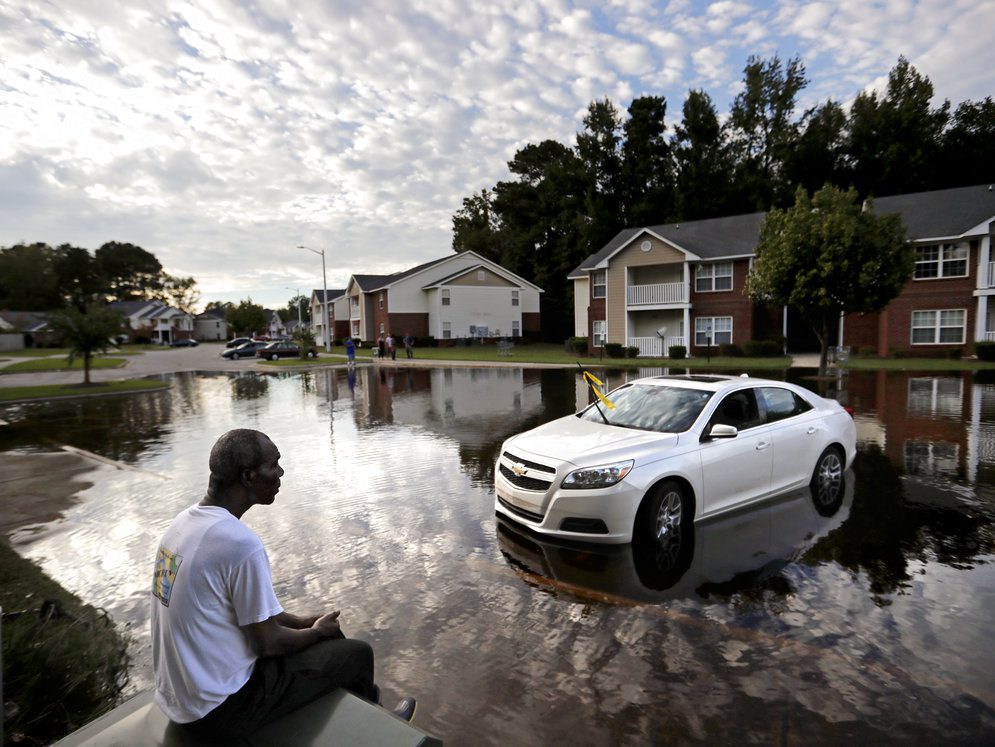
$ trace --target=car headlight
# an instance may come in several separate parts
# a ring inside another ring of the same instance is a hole
[[[621,481],[631,470],[634,463],[632,459],[623,462],[576,470],[567,475],[563,481],[562,487],[566,489],[593,489],[609,487]]]

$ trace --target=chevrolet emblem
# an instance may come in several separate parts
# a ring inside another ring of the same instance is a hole
[[[517,477],[521,477],[527,474],[528,470],[524,466],[517,464],[513,464],[511,468],[514,473]]]

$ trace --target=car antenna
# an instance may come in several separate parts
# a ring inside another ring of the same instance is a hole
[[[595,389],[594,384],[591,380],[592,375],[588,373],[578,361],[577,364],[582,374],[582,378],[587,382],[589,387],[595,395],[596,398],[594,404],[606,425],[610,425],[610,424],[605,414],[601,408],[599,402],[603,395]]]

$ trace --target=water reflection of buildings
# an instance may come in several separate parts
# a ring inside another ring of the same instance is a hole
[[[995,384],[987,382],[983,374],[960,372],[938,375],[880,371],[867,373],[851,373],[846,387],[847,399],[858,415],[858,437],[865,443],[877,443],[893,464],[908,475],[941,476],[969,482],[995,482]]]

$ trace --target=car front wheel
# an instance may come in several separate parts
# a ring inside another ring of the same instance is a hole
[[[673,480],[667,480],[655,489],[646,508],[644,526],[649,538],[656,542],[666,541],[670,535],[677,534],[685,521],[690,521],[689,512],[689,503],[683,487],[677,482]]]
[[[279,358],[278,354],[274,353],[270,355],[270,360],[273,361],[277,361]]]
[[[233,361],[234,360],[239,360],[240,356],[238,353],[233,353],[231,357]]]
[[[314,351],[309,351],[308,350],[307,357],[312,359],[316,357],[316,352]]]
[[[843,477],[843,462],[839,451],[836,447],[830,446],[823,451],[816,463],[811,482],[816,501],[831,504],[840,494],[840,489]]]

